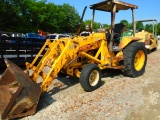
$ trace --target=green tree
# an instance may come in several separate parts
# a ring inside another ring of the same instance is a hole
[[[86,24],[87,25],[91,25],[91,20],[85,20],[83,23],[82,31],[86,30],[85,29]],[[101,23],[97,22],[94,22],[93,25],[93,30],[97,29],[101,27]],[[102,27],[108,27],[104,25],[103,25]]]
[[[157,35],[160,35],[160,23],[158,23],[157,26]]]
[[[68,4],[64,4],[61,6],[59,6],[59,10],[58,19],[59,21],[58,26],[61,26],[61,32],[76,32],[77,29],[80,21],[80,17],[78,13],[75,8],[71,6]]]
[[[2,31],[5,27],[4,28],[5,25],[4,20],[5,14],[3,13],[6,13],[6,6],[4,1],[0,0],[0,15],[1,13],[0,22],[0,27]]]
[[[151,24],[146,24],[145,26],[145,30],[149,32],[153,32],[153,25]]]
[[[90,25],[89,26],[91,25],[91,20],[85,20],[84,22],[83,20],[81,31],[85,31],[86,25]]]
[[[58,5],[58,6],[52,3],[46,4],[43,2],[36,2],[34,6],[30,8],[30,13],[29,11],[31,18],[32,26],[34,26],[34,30],[42,29],[43,31],[54,32],[54,33],[75,32],[77,28],[74,26],[77,26],[80,19],[80,17],[74,7],[70,6],[69,5],[69,4]]]
[[[3,1],[1,0],[0,3],[0,15],[1,13],[0,22],[1,22],[0,25],[1,30],[5,30],[9,31],[13,29],[16,29],[17,27],[19,16],[18,17],[19,11],[14,1],[15,0],[9,0]]]
[[[0,15],[1,13],[0,22],[1,22],[0,25],[0,30],[4,31],[17,32],[18,32],[24,29],[26,27],[22,27],[23,23],[23,19],[21,19],[25,17],[22,17],[24,12],[23,10],[27,10],[23,8],[27,8],[28,10],[28,3],[33,2],[35,1],[33,0],[27,0],[29,1],[23,0],[7,0],[3,1],[1,0],[0,3]],[[25,19],[24,21],[26,21]]]
[[[144,30],[144,26],[142,22],[136,22],[136,29],[137,31],[141,31]]]
[[[1,13],[0,22],[0,30],[3,31],[22,32],[37,32],[38,29],[42,29],[43,31],[54,32],[75,32],[77,28],[80,18],[79,14],[77,12],[74,7],[70,6],[68,5],[70,4],[56,5],[53,3],[48,3],[47,5],[45,0],[10,0],[4,1],[0,0],[0,15]]]
[[[129,29],[132,30],[133,30],[133,23],[129,23],[128,26]]]
[[[127,28],[129,24],[127,20],[121,20],[120,23],[122,23],[126,25]]]
[[[108,29],[111,28],[111,25],[105,24],[103,24],[103,28],[104,28]]]
[[[128,30],[133,30],[133,23],[130,23],[126,20],[121,20],[120,23],[122,23],[126,25],[126,28],[130,29]]]

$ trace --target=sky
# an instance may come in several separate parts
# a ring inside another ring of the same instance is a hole
[[[136,5],[138,6],[138,9],[135,9],[135,20],[155,19],[159,22],[160,22],[160,0],[121,0],[121,1]],[[105,1],[103,0],[47,0],[47,2],[53,3],[57,5],[63,5],[65,3],[69,4],[69,5],[74,7],[81,17],[83,10],[86,5],[87,7],[87,9],[84,16],[84,20],[91,20],[92,16],[92,10],[88,7],[91,5],[100,2]],[[95,17],[94,21],[103,24],[110,24],[111,19],[110,14],[111,13],[100,11],[96,11],[95,13]],[[132,22],[132,12],[131,10],[128,10],[124,11],[119,11],[117,15],[116,13],[116,19],[115,23],[119,23],[120,21],[125,19],[126,20],[130,23]]]

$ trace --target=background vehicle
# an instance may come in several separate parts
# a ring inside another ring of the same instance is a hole
[[[10,37],[6,34],[1,34],[1,36],[6,37]]]
[[[145,39],[145,47],[147,48],[148,52],[152,51],[157,49],[158,45],[158,41],[156,33],[157,29],[157,20],[155,19],[147,19],[145,20],[138,20],[135,22],[140,22],[145,23],[152,22],[153,27],[152,28],[152,33],[149,32],[145,30],[140,31],[135,34],[136,37],[139,37]]]
[[[6,59],[7,68],[0,80],[0,95],[5,97],[2,99],[0,99],[0,109],[2,112],[2,119],[9,118],[15,118],[30,115],[35,113],[39,99],[41,94],[45,92],[56,76],[60,73],[64,73],[71,76],[75,76],[79,78],[80,83],[83,89],[88,92],[96,89],[100,87],[101,81],[101,70],[109,68],[112,69],[119,69],[123,71],[124,75],[131,77],[136,77],[141,75],[145,72],[145,68],[147,59],[147,55],[144,40],[133,36],[129,37],[124,37],[120,40],[124,26],[123,24],[115,24],[115,15],[117,11],[122,10],[126,10],[131,9],[133,14],[135,8],[136,10],[138,6],[118,1],[120,2],[109,0],[105,1],[91,5],[90,8],[93,9],[93,19],[94,17],[95,10],[105,11],[111,13],[111,22],[112,27],[111,32],[103,28],[96,30],[88,36],[79,36],[83,18],[87,6],[84,10],[81,19],[79,28],[78,28],[75,36],[71,38],[63,38],[56,40],[52,41],[48,39],[46,41],[34,60],[30,63],[26,62],[26,74],[20,68],[10,61]],[[41,54],[43,57],[37,65],[35,64],[38,59]],[[44,70],[46,67],[51,69],[47,72]],[[91,29],[94,21],[92,18]],[[40,82],[37,78],[41,77]]]
[[[35,42],[41,40],[45,41],[46,40],[46,36],[41,36],[37,33],[26,33],[25,36],[25,40],[22,42],[25,44],[35,44],[35,45],[39,43],[40,42]]]
[[[45,36],[41,36],[37,33],[26,33],[25,38],[33,38],[42,39],[46,39],[46,37]]]
[[[84,31],[80,33],[80,36],[89,36],[90,32],[86,31]]]
[[[63,34],[47,34],[46,39],[55,40],[56,39],[65,38],[69,38],[70,36],[71,35]]]

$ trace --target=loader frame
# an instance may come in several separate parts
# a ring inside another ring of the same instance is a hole
[[[43,79],[41,86],[42,90],[46,91],[48,87],[60,71],[61,69],[65,69],[68,75],[80,77],[80,71],[83,67],[84,66],[86,61],[90,62],[91,63],[96,63],[101,69],[110,68],[120,69],[124,67],[125,66],[117,66],[118,62],[119,61],[123,59],[121,51],[115,58],[111,58],[112,54],[109,54],[106,44],[105,34],[101,33],[96,34],[92,35],[92,39],[88,38],[90,39],[78,38],[83,42],[76,42],[69,38],[68,37],[66,41],[64,38],[62,42],[62,40],[55,40],[53,43],[48,39],[36,57],[31,64],[27,62],[26,65],[26,69],[28,74],[31,68],[33,71],[31,78],[34,82],[37,82],[37,79],[39,75],[41,75]],[[47,51],[44,55],[43,57],[36,67],[34,65],[40,56],[41,54],[47,47],[49,47]],[[50,71],[47,75],[43,70],[43,67],[47,66],[51,67]],[[93,50],[96,49],[96,52],[92,55],[88,53],[90,53],[89,51]],[[83,59],[84,58],[87,60],[83,61],[79,59]],[[57,51],[61,52],[61,54],[57,54],[59,53]],[[114,61],[112,59],[115,61],[111,63],[110,61]]]

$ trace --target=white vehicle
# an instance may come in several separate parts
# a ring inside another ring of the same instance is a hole
[[[67,37],[68,37],[69,39],[70,35],[64,34],[47,34],[46,39],[50,39],[53,40]]]
[[[3,34],[0,36],[6,37],[10,37],[6,34],[1,33]]]
[[[80,36],[89,36],[90,32],[86,31],[84,31],[80,33]]]

